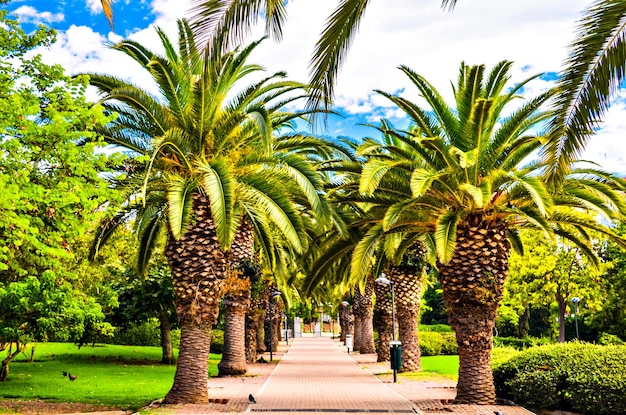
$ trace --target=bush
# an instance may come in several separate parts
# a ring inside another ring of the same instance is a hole
[[[494,346],[501,347],[512,347],[518,350],[522,350],[533,347],[550,344],[552,343],[552,340],[548,338],[542,338],[528,337],[528,336],[523,338],[511,337],[494,337],[493,342]]]
[[[458,355],[458,345],[456,340],[456,336],[454,332],[448,333],[444,332],[442,333],[438,333],[442,336],[443,344],[441,353],[445,355]]]
[[[118,327],[115,330],[113,338],[111,342],[118,345],[147,346],[160,346],[160,328],[158,319],[150,319],[143,323],[125,328]]]
[[[626,359],[626,346],[600,346],[582,343],[569,343],[536,347],[522,352],[494,369],[494,379],[498,396],[512,400],[519,404],[532,410],[568,410],[586,414],[609,414],[626,413]]]
[[[419,331],[422,332],[429,332],[448,333],[453,332],[451,327],[449,325],[441,324],[436,324],[432,325],[419,325]]]
[[[520,351],[512,347],[508,346],[497,346],[492,349],[491,358],[491,365],[492,369],[495,369],[507,362],[512,358],[521,353]]]
[[[443,338],[441,334],[436,332],[430,332],[426,331],[419,334],[419,342],[420,352],[422,356],[437,356],[441,354],[443,348],[444,342]]]
[[[620,345],[624,344],[624,341],[619,338],[618,336],[606,333],[601,333],[600,338],[599,336],[598,343],[601,345]]]
[[[224,331],[220,329],[213,329],[211,332],[211,339],[210,352],[217,354],[222,354],[224,347]]]

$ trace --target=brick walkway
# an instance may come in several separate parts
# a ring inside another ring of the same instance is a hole
[[[257,403],[249,406],[246,412],[300,412],[304,413],[315,412],[324,412],[328,413],[345,412],[355,413],[366,412],[415,413],[415,407],[410,401],[388,388],[369,372],[361,367],[345,351],[341,351],[331,339],[324,337],[305,337],[295,339],[288,352],[284,356],[266,383],[255,396]]]

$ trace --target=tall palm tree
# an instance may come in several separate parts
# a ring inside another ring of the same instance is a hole
[[[541,108],[553,95],[555,91],[548,91],[524,103],[508,114],[510,104],[532,77],[507,89],[511,62],[500,62],[487,74],[483,66],[461,65],[458,81],[454,87],[455,107],[449,107],[439,92],[422,77],[407,67],[400,68],[416,87],[428,106],[423,107],[405,98],[378,91],[407,113],[412,122],[408,129],[389,131],[401,145],[387,145],[379,156],[370,158],[363,169],[361,188],[365,194],[398,194],[395,187],[386,187],[385,176],[409,177],[411,196],[389,207],[380,227],[371,229],[387,235],[425,235],[422,239],[428,249],[437,254],[439,275],[451,325],[456,332],[460,358],[456,403],[490,404],[496,400],[490,364],[493,326],[508,269],[508,256],[511,248],[522,250],[517,228],[542,228],[548,235],[559,235],[579,245],[591,255],[589,236],[584,229],[592,229],[614,236],[611,230],[572,211],[570,207],[601,212],[611,219],[624,214],[624,203],[616,189],[624,189],[623,181],[597,169],[574,169],[565,179],[560,193],[550,194],[542,178],[545,166],[537,162],[521,163],[541,150],[545,137],[534,131],[552,116],[552,112],[542,112]],[[367,262],[368,245],[377,237],[372,231],[355,250],[353,273],[360,263]]]
[[[144,269],[160,236],[167,235],[166,254],[172,271],[177,312],[181,326],[181,345],[174,385],[166,397],[168,403],[208,402],[207,367],[211,327],[216,320],[224,281],[232,271],[226,254],[246,217],[265,245],[271,241],[271,229],[280,232],[296,251],[303,252],[306,242],[301,231],[302,221],[290,196],[296,187],[318,214],[322,208],[315,187],[307,180],[312,176],[301,163],[286,157],[274,157],[271,131],[297,117],[280,109],[295,98],[284,95],[301,89],[303,85],[282,79],[284,74],[273,74],[240,89],[242,79],[261,70],[259,66],[245,63],[259,41],[240,50],[216,57],[210,49],[198,50],[186,21],[180,21],[178,49],[160,29],[156,29],[166,54],[161,56],[133,41],[122,41],[112,47],[135,59],[155,82],[159,93],[153,94],[121,79],[101,74],[90,74],[90,82],[101,91],[103,105],[118,116],[102,133],[109,143],[126,148],[135,158],[129,161],[126,176],[115,177],[117,186],[126,192],[127,198],[114,219],[103,225],[96,236],[95,251],[125,219],[134,218],[139,238],[139,270]]]

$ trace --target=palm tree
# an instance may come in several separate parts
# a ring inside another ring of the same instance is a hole
[[[534,76],[506,90],[511,62],[500,62],[486,75],[484,66],[462,66],[454,90],[456,108],[449,107],[438,91],[421,76],[407,67],[400,68],[415,85],[428,106],[424,108],[407,99],[378,91],[407,113],[412,122],[407,130],[388,130],[397,143],[377,147],[363,169],[361,187],[365,195],[399,195],[395,187],[389,185],[394,177],[408,177],[411,196],[390,206],[380,227],[374,227],[355,250],[352,272],[359,272],[359,264],[368,263],[369,248],[379,236],[399,234],[405,241],[413,235],[423,235],[421,239],[429,251],[437,253],[439,276],[451,326],[456,332],[460,358],[456,403],[490,404],[496,401],[490,362],[494,322],[508,268],[508,256],[511,248],[522,251],[517,228],[539,228],[550,235],[559,235],[582,247],[586,253],[593,255],[585,228],[615,236],[610,229],[571,210],[573,206],[584,211],[593,209],[613,219],[624,213],[624,203],[616,189],[624,189],[624,182],[600,170],[577,168],[565,177],[562,191],[551,195],[542,178],[545,166],[539,162],[521,163],[541,149],[545,137],[533,130],[549,119],[553,113],[539,111],[555,92],[548,91],[524,103],[507,116],[503,116],[519,92]]]
[[[247,219],[266,245],[271,239],[270,229],[281,232],[296,251],[303,252],[306,243],[301,232],[302,221],[290,196],[296,187],[319,214],[321,206],[315,187],[307,179],[313,176],[302,164],[287,157],[275,158],[272,146],[272,131],[298,115],[282,112],[281,108],[295,98],[284,94],[301,89],[301,84],[283,80],[283,73],[268,76],[234,93],[243,78],[261,70],[259,66],[246,64],[246,60],[259,42],[254,43],[241,50],[216,57],[210,49],[197,50],[188,22],[180,21],[178,51],[161,29],[156,29],[166,54],[161,56],[132,41],[122,41],[113,47],[136,60],[156,83],[158,96],[122,80],[107,75],[90,74],[90,82],[103,94],[102,104],[118,116],[102,133],[109,143],[126,148],[135,158],[128,163],[127,175],[116,178],[116,185],[126,192],[127,198],[115,218],[100,229],[96,238],[95,251],[125,219],[134,218],[139,240],[138,269],[144,269],[161,235],[167,235],[166,254],[172,271],[178,317],[181,325],[181,345],[174,385],[166,397],[168,403],[208,403],[207,367],[211,328],[217,318],[219,302],[223,293],[223,282],[232,272],[227,253],[241,226]]]

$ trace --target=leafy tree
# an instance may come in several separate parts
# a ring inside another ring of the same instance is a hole
[[[542,233],[529,231],[521,233],[521,239],[525,249],[523,256],[513,252],[509,261],[509,275],[505,287],[504,303],[516,307],[518,315],[524,315],[527,309],[556,304],[558,309],[559,331],[558,342],[565,342],[565,325],[567,311],[570,315],[576,311],[571,303],[572,297],[579,297],[589,312],[598,311],[602,306],[602,299],[604,295],[604,285],[601,280],[603,272],[602,268],[594,267],[585,256],[581,255],[580,250],[565,241],[560,240],[557,244],[549,240]]]
[[[598,328],[600,331],[619,336],[622,340],[626,340],[626,253],[619,245],[609,240],[602,252],[602,257],[606,265],[606,271],[602,277],[606,285],[606,295],[603,301],[603,305],[601,310],[590,318],[591,324]],[[622,236],[626,236],[626,225],[622,221],[617,230],[618,234]]]
[[[172,322],[176,322],[174,302],[174,294],[169,266],[163,258],[150,267],[146,276],[139,276],[135,268],[127,268],[123,279],[115,284],[115,290],[118,294],[119,309],[113,316],[113,321],[116,325],[127,327],[132,324],[142,323],[151,318],[158,318],[160,327],[162,355],[162,363],[173,364],[174,360],[171,332]]]
[[[27,35],[15,20],[9,18],[6,10],[0,10],[0,160],[0,301],[3,309],[0,313],[0,341],[4,348],[16,345],[4,361],[0,378],[5,379],[8,372],[8,363],[27,341],[44,341],[54,334],[55,339],[78,341],[88,331],[109,332],[110,326],[103,323],[104,314],[94,299],[76,290],[74,285],[81,275],[67,265],[80,258],[81,241],[101,215],[100,208],[106,200],[115,200],[116,195],[101,176],[115,160],[99,150],[104,145],[93,130],[110,120],[102,114],[102,107],[89,104],[85,99],[86,77],[68,78],[61,67],[43,64],[39,55],[32,56],[31,49],[51,44],[55,39],[54,31],[41,27]],[[91,143],[82,146],[76,145],[87,138]]]

